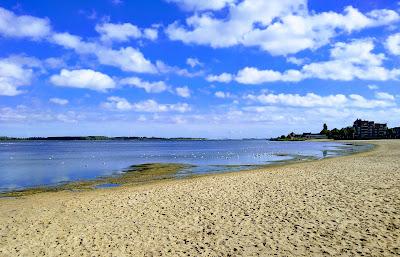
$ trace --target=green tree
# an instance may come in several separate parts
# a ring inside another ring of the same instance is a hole
[[[323,124],[323,128],[320,133],[321,134],[326,135],[330,134],[329,133],[328,127],[326,123]]]

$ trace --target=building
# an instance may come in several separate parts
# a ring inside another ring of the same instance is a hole
[[[303,133],[302,137],[306,139],[328,139],[327,135],[321,134],[305,133]]]
[[[394,138],[400,139],[400,127],[394,127],[396,128],[392,128],[393,134],[394,134]]]
[[[387,124],[384,124],[376,123],[373,121],[367,121],[359,119],[358,119],[354,122],[353,127],[355,130],[355,138],[360,139],[371,139],[386,138],[388,134],[388,129]]]
[[[373,138],[385,138],[387,137],[388,129],[387,124],[383,124],[375,123],[374,126],[373,134]]]

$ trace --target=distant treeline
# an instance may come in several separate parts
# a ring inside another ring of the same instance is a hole
[[[208,140],[205,138],[189,138],[183,137],[173,138],[151,137],[118,137],[96,136],[61,136],[59,137],[30,137],[26,138],[6,137],[0,137],[0,141],[52,141],[56,140],[71,141],[75,140],[86,141],[112,140],[171,140],[169,141],[178,140]]]

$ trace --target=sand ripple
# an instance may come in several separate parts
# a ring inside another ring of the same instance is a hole
[[[284,256],[400,256],[400,140],[394,141],[378,141],[379,147],[374,151],[357,155],[271,168],[261,171],[252,171],[153,184],[139,187],[125,187],[84,192],[68,192],[46,193],[14,199],[0,199],[0,256],[267,256],[271,255]]]

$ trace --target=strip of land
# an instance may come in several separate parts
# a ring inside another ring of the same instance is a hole
[[[133,187],[129,186],[80,192],[67,192],[43,193],[14,198],[0,198],[0,256],[198,256],[202,255],[221,256],[267,256],[275,254],[279,256],[369,255],[378,256],[395,256],[400,254],[400,140],[370,141],[378,146],[371,151],[354,155],[267,168],[261,170],[215,175],[183,180],[165,181]]]

